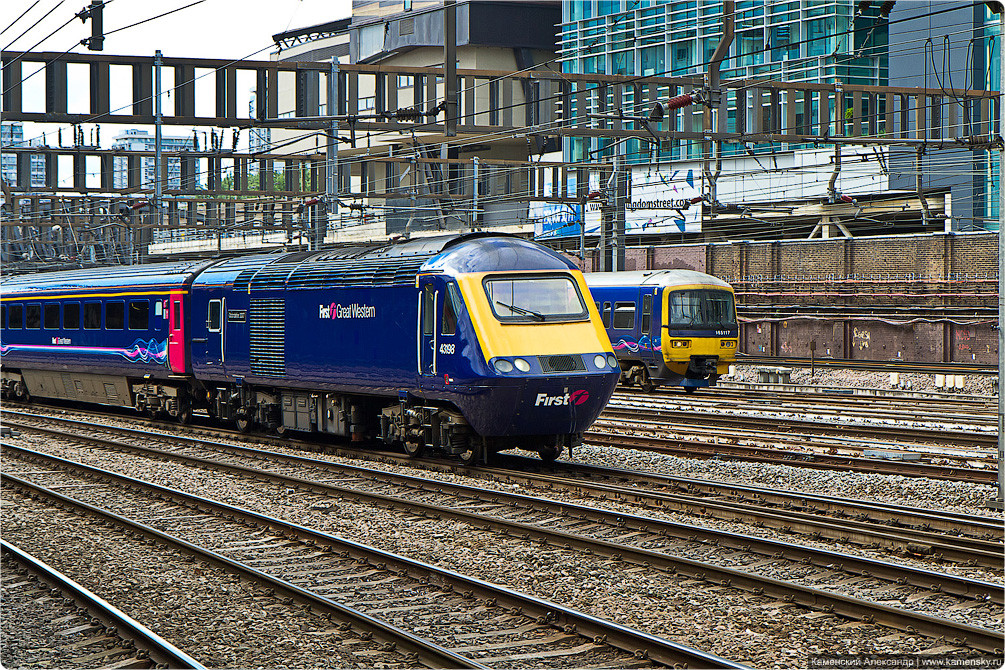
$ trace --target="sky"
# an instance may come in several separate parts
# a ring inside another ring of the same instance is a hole
[[[104,54],[151,55],[159,48],[166,57],[238,58],[272,45],[272,34],[347,17],[351,14],[351,0],[201,0],[110,0],[104,10],[104,28],[106,32],[197,2],[199,3],[174,13],[109,36],[104,41]],[[0,37],[3,50],[42,50],[63,52],[77,41],[90,35],[90,27],[76,19],[37,46],[33,47],[89,4],[89,0],[40,0],[32,7],[35,0],[0,0],[0,29],[9,28]],[[13,26],[7,27],[30,6],[30,11]],[[270,49],[265,49],[257,57],[267,59]],[[55,7],[54,11],[42,21],[42,16]],[[73,51],[86,52],[86,48],[78,47]],[[18,37],[27,28],[32,28],[22,37]]]

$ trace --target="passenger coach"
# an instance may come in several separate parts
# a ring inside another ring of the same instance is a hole
[[[569,260],[535,243],[507,236],[477,234],[459,237],[421,239],[400,244],[318,252],[263,254],[197,264],[155,265],[16,277],[5,284],[2,352],[4,391],[17,396],[37,395],[136,407],[186,419],[196,407],[242,428],[312,431],[401,444],[411,456],[433,447],[472,461],[492,452],[517,447],[538,451],[545,460],[555,458],[563,447],[572,448],[606,404],[621,372],[581,274]]]
[[[585,278],[620,363],[623,382],[637,384],[646,392],[658,385],[681,386],[688,394],[699,388],[713,385],[735,360],[738,332],[733,289],[725,282],[708,274],[687,270],[659,270],[640,272],[586,273]]]

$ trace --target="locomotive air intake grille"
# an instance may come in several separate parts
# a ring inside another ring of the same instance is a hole
[[[547,373],[552,372],[562,372],[585,371],[586,367],[581,356],[563,355],[538,356],[539,362],[543,372]]]
[[[259,375],[277,377],[285,375],[285,330],[284,315],[285,307],[283,299],[252,299],[250,303],[249,318],[250,350],[250,367],[252,372]]]

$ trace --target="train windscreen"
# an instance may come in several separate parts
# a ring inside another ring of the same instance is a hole
[[[733,294],[727,291],[706,289],[672,291],[669,298],[669,327],[673,329],[688,329],[707,330],[736,329],[736,324]]]
[[[588,311],[578,288],[570,276],[518,275],[520,276],[494,276],[484,279],[484,288],[494,313],[500,321],[539,322],[548,322],[581,320],[588,316]]]

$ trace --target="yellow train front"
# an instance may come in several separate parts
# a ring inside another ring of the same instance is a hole
[[[658,270],[639,272],[588,273],[585,277],[622,369],[622,381],[649,391],[658,385],[679,386],[689,393],[713,385],[735,360],[738,338],[738,330],[733,289],[725,282],[708,274],[687,270]]]

